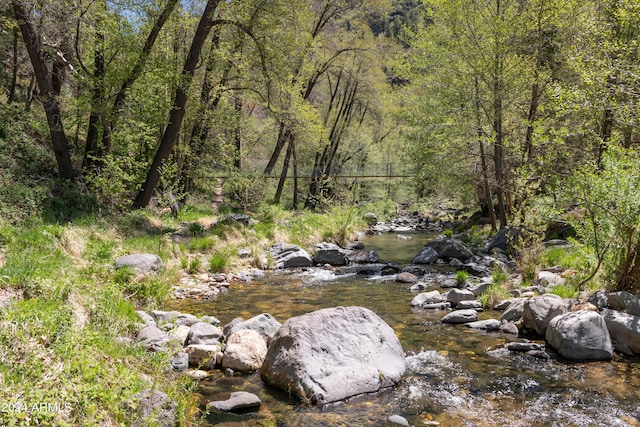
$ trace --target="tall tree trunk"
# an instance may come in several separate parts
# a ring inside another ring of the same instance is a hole
[[[483,139],[483,133],[481,121],[481,103],[480,99],[478,78],[475,77],[474,82],[475,86],[476,110],[476,120],[478,141],[480,154],[483,184],[485,202],[488,210],[492,231],[497,231],[496,217],[493,202],[485,153]]]
[[[498,215],[501,229],[506,228],[507,224],[505,194],[506,188],[504,150],[503,117],[503,105],[502,84],[504,68],[503,58],[501,52],[500,38],[496,33],[495,40],[493,90],[493,110],[494,152],[494,157],[496,184],[497,184],[496,193],[498,200]],[[502,13],[501,0],[496,0],[496,15],[501,22],[502,20]]]
[[[209,0],[202,15],[192,42],[188,56],[185,62],[181,76],[181,81],[176,90],[175,97],[169,120],[161,141],[148,172],[144,183],[134,202],[134,207],[146,207],[149,203],[160,178],[160,168],[164,162],[170,155],[178,139],[185,113],[188,97],[187,93],[192,81],[202,48],[213,25],[215,13],[219,0]]]
[[[96,40],[94,48],[94,68],[93,75],[92,106],[85,145],[85,149],[83,161],[83,168],[101,163],[98,158],[101,153],[100,144],[101,146],[104,133],[104,95],[105,91],[104,87],[105,71],[104,46],[105,37],[100,26],[100,22],[98,22],[98,29],[96,33]]]
[[[13,8],[28,52],[30,57],[42,99],[43,106],[45,111],[52,142],[53,149],[57,163],[60,176],[65,179],[73,180],[75,174],[66,137],[61,119],[61,114],[51,77],[46,63],[43,56],[40,40],[29,20],[27,13],[22,3],[17,0],[13,0]]]
[[[17,84],[18,64],[18,45],[19,31],[16,26],[13,31],[13,46],[12,53],[13,57],[12,68],[12,75],[11,82],[8,99],[8,103],[11,103],[15,101],[16,89]]]
[[[274,198],[274,202],[278,205],[280,202],[285,182],[287,177],[289,165],[290,164],[293,151],[293,138],[294,137],[290,136],[287,145],[287,149],[281,173],[276,192]]]
[[[297,157],[295,143],[295,138],[292,137],[290,143],[292,146],[292,151],[293,173],[293,193],[292,208],[297,211],[298,201],[298,170]]]
[[[234,167],[236,171],[240,172],[242,164],[242,140],[241,129],[242,107],[243,103],[241,98],[238,96],[234,98],[234,108],[235,110],[237,123],[234,132],[234,140],[235,144],[234,151]]]

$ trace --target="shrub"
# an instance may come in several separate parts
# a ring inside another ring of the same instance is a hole
[[[469,273],[463,270],[461,270],[456,272],[455,278],[458,284],[463,285],[461,284],[465,284],[469,277]]]
[[[224,251],[216,251],[211,257],[209,261],[209,268],[211,272],[218,273],[222,273],[227,272],[228,268],[230,264],[230,255]]]
[[[612,285],[615,290],[634,292],[640,291],[640,192],[640,163],[637,159],[637,151],[611,147],[605,153],[602,160],[602,167],[578,171],[567,195],[580,203],[574,214],[569,216],[569,220],[585,243],[593,249],[598,260],[597,265],[603,268],[606,280]]]

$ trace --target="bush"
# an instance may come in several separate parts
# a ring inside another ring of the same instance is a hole
[[[230,265],[230,255],[224,251],[216,251],[211,257],[209,261],[209,268],[211,272],[218,273],[223,273],[227,272],[228,268]]]
[[[461,270],[456,272],[455,278],[458,284],[460,285],[465,284],[469,277],[469,273],[463,270]]]
[[[568,218],[580,236],[594,251],[604,271],[605,279],[617,290],[625,290],[633,293],[640,291],[640,192],[640,163],[637,159],[637,151],[611,148],[604,155],[602,161],[602,169],[594,168],[590,171],[579,171],[575,177],[568,194],[571,199],[580,203],[576,213]]]

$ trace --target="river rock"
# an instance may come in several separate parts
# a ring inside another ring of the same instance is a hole
[[[638,316],[613,310],[603,309],[602,314],[606,324],[613,344],[616,349],[622,353],[629,355],[636,355],[640,354],[640,316]]]
[[[546,286],[552,286],[566,283],[566,280],[556,273],[549,271],[539,271],[537,274],[537,280],[541,285]]]
[[[476,263],[466,263],[461,265],[461,269],[476,277],[486,277],[491,276],[492,272],[490,268],[486,266]]]
[[[392,415],[387,419],[388,423],[394,426],[398,426],[409,427],[410,425],[408,421],[403,417],[398,415]]]
[[[492,284],[491,282],[482,282],[475,285],[469,287],[468,290],[472,292],[476,298],[480,296],[487,291]]]
[[[460,260],[465,261],[473,257],[473,253],[460,241],[452,238],[445,238],[440,240],[436,240],[428,243],[427,246],[433,248],[437,253],[439,258],[446,260],[450,260],[455,258]]]
[[[361,241],[354,241],[352,242],[348,243],[345,249],[350,251],[353,250],[357,250],[364,249],[365,247],[364,243]]]
[[[189,354],[182,352],[177,352],[173,357],[171,361],[171,365],[174,371],[179,372],[183,372],[187,371],[189,364]]]
[[[138,310],[136,312],[145,325],[145,326],[150,325],[156,325],[156,322],[153,317],[144,311]]]
[[[135,399],[136,401],[132,406],[137,409],[138,413],[137,421],[133,425],[134,427],[152,424],[159,427],[174,427],[176,420],[176,404],[169,399],[168,395],[158,390],[147,389],[140,392]]]
[[[524,306],[526,299],[522,299],[513,299],[508,306],[504,311],[501,317],[501,320],[506,321],[513,322],[517,321],[521,319],[523,314]]]
[[[380,275],[385,276],[397,274],[400,272],[400,267],[395,263],[387,263],[382,267],[380,271]],[[410,274],[412,273],[407,273]],[[408,277],[410,276],[405,276]],[[417,282],[417,277],[416,280]]]
[[[475,295],[470,291],[465,289],[461,289],[453,288],[448,293],[446,299],[449,302],[455,307],[459,302],[464,301],[475,300]]]
[[[262,403],[258,396],[248,392],[240,391],[231,393],[229,399],[222,401],[216,401],[208,403],[207,407],[220,411],[227,412],[242,412],[258,410]]]
[[[414,292],[418,292],[426,290],[428,286],[427,285],[427,284],[423,282],[419,282],[414,284],[410,287],[410,291]]]
[[[192,366],[204,369],[213,369],[217,363],[219,363],[222,357],[221,345],[213,345],[194,344],[186,346],[184,350],[189,356],[189,365]]]
[[[365,222],[370,226],[373,226],[377,224],[378,222],[378,218],[376,214],[369,212],[370,213],[366,213],[363,218],[364,218]]]
[[[166,332],[154,325],[149,325],[142,328],[137,335],[137,340],[149,351],[155,352],[160,351],[170,342],[170,338]]]
[[[600,290],[589,296],[587,301],[595,306],[599,309],[609,308],[609,297],[608,292],[604,290]]]
[[[175,311],[170,311],[152,310],[151,315],[155,318],[157,322],[161,324],[168,323],[175,323],[177,319],[182,313]]]
[[[406,272],[402,272],[397,275],[396,280],[397,282],[402,283],[414,283],[418,282],[418,278],[414,275],[411,273]]]
[[[421,266],[417,265],[407,265],[400,270],[403,272],[408,272],[415,275],[419,277],[423,276],[427,274],[427,270]]]
[[[486,319],[488,320],[477,321],[466,323],[466,326],[474,329],[478,329],[490,331],[495,331],[500,330],[501,322],[495,319]]]
[[[231,327],[225,327],[225,336],[229,336],[238,331],[247,329],[248,330],[253,330],[259,333],[263,338],[267,346],[275,334],[280,328],[282,324],[276,320],[273,316],[267,313],[264,313],[253,317],[246,321],[242,321],[241,317],[233,320],[240,319],[240,321],[232,324]]]
[[[412,307],[417,307],[422,306],[425,304],[438,303],[443,301],[442,295],[437,291],[429,291],[431,292],[426,292],[418,294],[412,299],[411,304]]]
[[[163,267],[163,263],[159,256],[154,254],[132,254],[119,257],[115,263],[116,270],[125,267],[129,267],[139,274],[145,274],[160,271]]]
[[[503,320],[502,320],[499,328],[500,332],[505,333],[517,335],[519,334],[519,330],[517,326],[514,322]]]
[[[489,240],[485,246],[485,251],[490,252],[494,249],[498,249],[505,252],[511,251],[515,242],[519,237],[521,233],[520,229],[516,227],[508,228],[499,231],[493,238]]]
[[[513,352],[520,352],[539,351],[543,349],[542,345],[536,343],[526,342],[511,342],[506,345],[507,349]]]
[[[177,317],[175,321],[178,326],[182,325],[190,327],[195,324],[200,322],[202,321],[195,316],[191,314],[180,313]]]
[[[227,341],[222,362],[222,367],[231,369],[241,372],[250,372],[260,369],[267,353],[267,347],[264,339],[258,332],[248,329],[244,329],[231,334]]]
[[[372,250],[360,249],[351,251],[348,255],[348,260],[353,263],[362,264],[377,263],[380,259],[378,254]]]
[[[466,300],[458,302],[455,306],[457,310],[466,309],[473,309],[477,311],[483,311],[483,306],[481,302],[477,300]]]
[[[525,300],[522,315],[524,326],[534,331],[541,336],[545,336],[546,329],[551,319],[565,312],[567,308],[566,302],[559,296],[552,294],[546,294]]]
[[[439,256],[435,249],[426,245],[411,261],[412,264],[431,264],[436,262]]]
[[[451,303],[447,302],[441,302],[439,303],[431,303],[421,304],[420,308],[428,310],[446,310],[451,309]]]
[[[441,320],[444,323],[459,324],[463,324],[478,321],[478,314],[476,310],[469,309],[467,310],[457,310],[450,313],[444,316]]]
[[[622,311],[626,312],[633,315],[640,315],[640,299],[632,294],[625,291],[617,292],[608,294],[608,304],[611,309]]]
[[[168,331],[167,334],[169,336],[171,343],[178,344],[182,347],[184,345],[190,330],[190,326],[180,325]]]
[[[202,322],[198,322],[191,326],[187,335],[185,342],[186,345],[195,344],[215,345],[220,343],[223,336],[223,331],[219,328],[208,323]]]
[[[313,263],[311,258],[307,251],[296,245],[283,243],[278,243],[273,245],[269,248],[269,252],[275,261],[275,268],[280,269],[302,267],[310,267]]]
[[[315,250],[313,258],[314,264],[322,264],[320,265],[328,264],[334,266],[342,266],[348,263],[347,251],[341,248],[337,244],[323,242],[315,245]]]
[[[570,312],[556,316],[550,321],[546,330],[545,339],[562,357],[573,360],[610,360],[613,354],[613,349],[609,333],[604,318],[594,311],[584,310],[585,311]]]
[[[393,330],[378,316],[370,310],[362,307],[338,307],[319,310],[287,320],[273,338],[261,371],[263,379],[267,382],[290,392],[302,399],[315,404],[322,404],[342,400],[355,395],[375,392],[399,382],[406,366],[402,348]]]

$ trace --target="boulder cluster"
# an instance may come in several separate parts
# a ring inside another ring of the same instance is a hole
[[[135,340],[149,351],[169,351],[173,353],[172,368],[198,379],[206,378],[209,369],[220,368],[230,372],[247,373],[259,370],[264,380],[291,393],[304,401],[316,404],[330,403],[365,393],[372,393],[392,386],[399,382],[405,370],[405,362],[403,350],[393,330],[378,316],[369,309],[354,306],[323,309],[292,318],[282,324],[265,312],[246,321],[238,317],[222,328],[217,319],[211,316],[199,317],[175,311],[137,312],[143,322]],[[260,398],[249,393],[233,393],[228,400],[212,402],[208,405],[212,410],[231,411],[246,411],[260,406]]]

